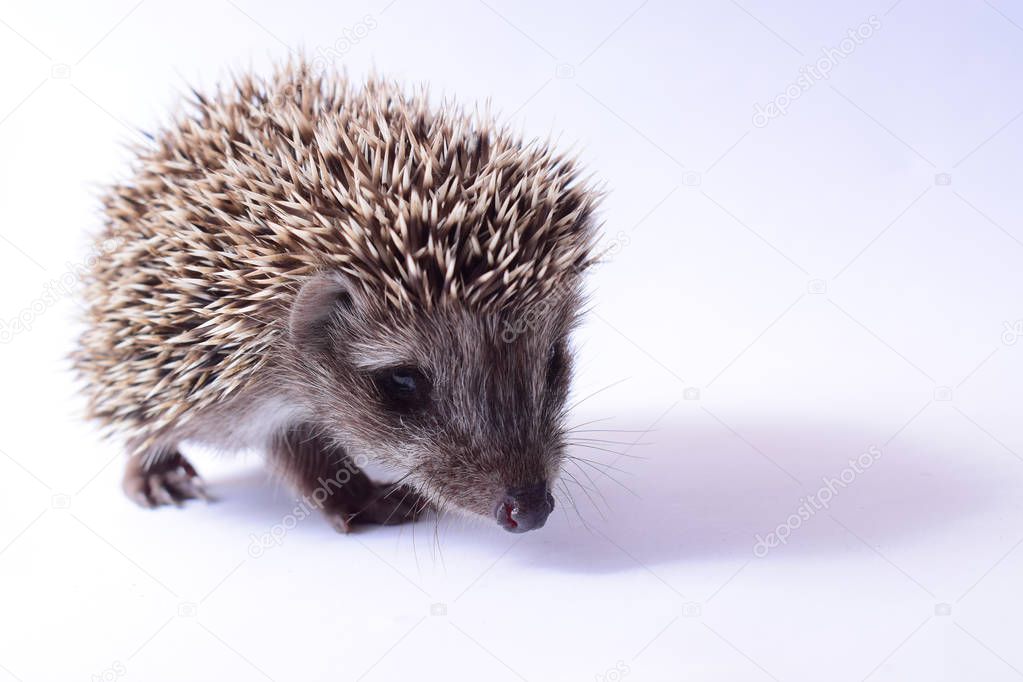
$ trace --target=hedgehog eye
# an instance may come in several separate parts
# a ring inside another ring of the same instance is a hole
[[[374,380],[383,402],[387,408],[395,412],[408,413],[413,412],[425,407],[429,399],[430,389],[430,383],[428,378],[420,369],[410,366],[401,366],[377,371],[374,375]]]
[[[556,388],[565,371],[567,362],[565,344],[561,340],[552,346],[548,360],[546,370],[546,379],[548,387],[552,389]]]

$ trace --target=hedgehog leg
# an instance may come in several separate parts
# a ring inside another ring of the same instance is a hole
[[[375,483],[359,468],[344,450],[320,436],[313,427],[299,425],[279,434],[272,441],[268,459],[272,468],[312,505],[318,507],[334,528],[343,533],[349,533],[352,526],[361,523],[390,525],[414,520],[429,504],[408,485]]]
[[[158,448],[133,455],[129,459],[122,482],[122,488],[129,498],[144,508],[153,508],[166,505],[174,505],[181,506],[187,499],[211,499],[205,489],[205,485],[193,466],[175,449]]]

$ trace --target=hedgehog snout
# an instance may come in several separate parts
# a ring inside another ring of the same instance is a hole
[[[509,532],[520,533],[543,527],[554,506],[554,499],[545,480],[527,486],[508,487],[499,498],[494,509],[494,514],[499,525]]]

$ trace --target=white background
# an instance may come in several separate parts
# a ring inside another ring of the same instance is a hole
[[[336,3],[206,0],[85,3],[6,0],[0,7],[0,317],[6,327],[0,351],[0,680],[569,680],[1013,680],[1022,677],[1023,399],[1022,195],[1023,7],[1009,0],[818,2],[667,2],[576,3],[382,0]],[[528,136],[559,135],[607,185],[606,231],[624,245],[593,278],[594,310],[580,336],[579,398],[611,386],[579,405],[574,423],[598,419],[610,449],[575,453],[620,469],[578,478],[596,494],[570,485],[582,521],[564,493],[547,528],[521,537],[451,519],[339,536],[317,517],[302,521],[260,554],[251,540],[292,521],[293,496],[265,479],[256,456],[231,458],[190,450],[221,502],[148,512],[133,508],[118,490],[122,454],[76,416],[80,406],[64,360],[75,336],[76,296],[46,297],[51,281],[72,279],[99,225],[98,188],[126,171],[125,142],[158,125],[189,83],[209,86],[239,67],[260,69],[300,48],[345,66],[356,79],[373,69],[468,103],[485,99]],[[786,114],[754,126],[754,107],[771,101],[873,14],[881,26],[790,102]],[[798,517],[799,506],[873,446],[880,456],[834,494],[828,508]],[[753,545],[782,524],[787,543],[756,557]],[[11,332],[19,315],[32,329]]]

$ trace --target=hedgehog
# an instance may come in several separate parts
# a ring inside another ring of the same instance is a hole
[[[566,454],[566,405],[573,365],[570,337],[585,312],[584,275],[597,260],[595,213],[602,191],[549,141],[525,141],[489,116],[446,100],[433,105],[426,88],[410,89],[376,76],[359,83],[299,60],[277,66],[269,76],[240,73],[210,92],[193,91],[164,128],[133,145],[129,177],[112,185],[103,197],[102,252],[85,283],[86,321],[73,358],[91,417],[128,452],[122,488],[138,505],[153,507],[210,497],[196,470],[181,452],[181,443],[200,443],[222,451],[255,450],[265,453],[270,471],[320,508],[330,523],[344,533],[357,523],[389,524],[414,519],[424,511],[458,510],[518,533],[543,526],[554,506],[552,488]],[[375,482],[363,470],[368,462],[397,473],[395,482]]]

